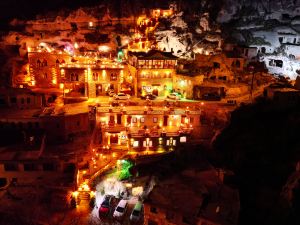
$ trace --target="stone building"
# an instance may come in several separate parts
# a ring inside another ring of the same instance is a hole
[[[64,81],[63,81],[65,97],[83,97],[94,98],[98,96],[106,96],[109,90],[114,90],[115,94],[122,90],[122,85],[125,81],[125,74],[123,65],[113,64],[102,65],[92,64],[78,64],[74,63],[72,64],[66,64],[60,67],[61,74]]]
[[[205,67],[210,69],[212,70],[208,71],[206,75],[208,79],[218,81],[227,82],[234,81],[236,74],[244,70],[245,59],[231,52],[226,52],[224,53],[210,56],[199,54],[196,55],[195,60],[196,65],[201,68]]]
[[[199,133],[200,125],[200,117],[201,111],[158,107],[147,107],[143,108],[135,106],[128,106],[120,108],[99,108],[97,112],[97,125],[99,130],[101,126],[101,134],[98,138],[98,144],[105,146],[118,146],[130,149],[130,151],[139,152],[147,150],[152,151],[166,151],[171,150],[182,144],[189,142]]]
[[[52,51],[49,47],[44,46],[44,47],[40,46],[37,48],[29,48],[28,54],[29,68],[29,74],[31,83],[30,85],[34,87],[43,88],[58,88],[61,82],[60,71],[59,66],[66,63],[71,61],[71,56],[63,52]]]
[[[41,94],[37,93],[35,93],[29,89],[17,88],[12,88],[6,89],[8,88],[3,88],[1,89],[0,90],[0,107],[3,108],[12,108],[25,109],[36,108],[40,108],[44,106],[46,102],[45,96]]]
[[[67,141],[72,140],[77,136],[85,135],[89,131],[90,127],[88,115],[88,109],[83,108],[79,106],[65,105],[65,107],[57,109],[50,107],[41,109],[26,109],[20,110],[2,109],[0,113],[0,131],[3,130],[3,131],[11,129],[22,130],[43,130],[46,136],[47,140],[53,143],[62,143]]]
[[[134,92],[135,96],[139,96],[147,93],[151,93],[158,96],[167,96],[173,89],[173,77],[176,72],[175,68],[177,64],[177,57],[173,55],[169,52],[164,52],[156,50],[151,50],[147,52],[128,52],[129,70],[129,76],[131,75],[133,78],[134,88]]]
[[[77,170],[73,159],[64,160],[52,154],[50,155],[45,152],[45,143],[46,139],[44,134],[40,132],[27,131],[23,132],[24,136],[21,141],[13,140],[14,142],[0,148],[0,187],[7,186],[11,184],[24,185],[33,185],[37,184],[48,187],[58,187],[61,189],[66,189],[73,190],[76,186],[76,178]],[[18,132],[14,132],[14,136],[18,134]]]

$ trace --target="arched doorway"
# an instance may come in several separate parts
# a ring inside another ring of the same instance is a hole
[[[96,84],[96,96],[98,96],[102,95],[102,84]]]
[[[152,94],[156,96],[158,96],[158,89],[154,88],[156,89],[153,89]]]

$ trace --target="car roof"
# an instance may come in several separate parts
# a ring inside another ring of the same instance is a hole
[[[124,208],[126,206],[127,202],[127,201],[123,199],[118,203],[118,207],[120,207]]]
[[[104,201],[106,201],[110,200],[113,196],[111,195],[105,195],[104,197]]]
[[[135,205],[133,210],[137,211],[141,211],[142,205],[142,203],[141,202],[137,202]]]

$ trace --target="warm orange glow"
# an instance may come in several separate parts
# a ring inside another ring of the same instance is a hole
[[[78,197],[78,191],[74,191],[76,192],[72,192],[72,196],[76,198]]]

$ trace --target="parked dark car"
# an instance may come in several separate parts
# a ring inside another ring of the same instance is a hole
[[[99,208],[99,216],[108,216],[111,210],[112,203],[113,199],[113,196],[111,195],[106,195],[105,194],[104,199]]]
[[[220,101],[221,99],[220,95],[219,95],[216,93],[207,93],[203,95],[202,94],[202,98],[203,100],[216,101]]]
[[[157,96],[152,94],[147,94],[143,96],[141,96],[141,99],[147,100],[146,99],[152,100],[156,99]]]

